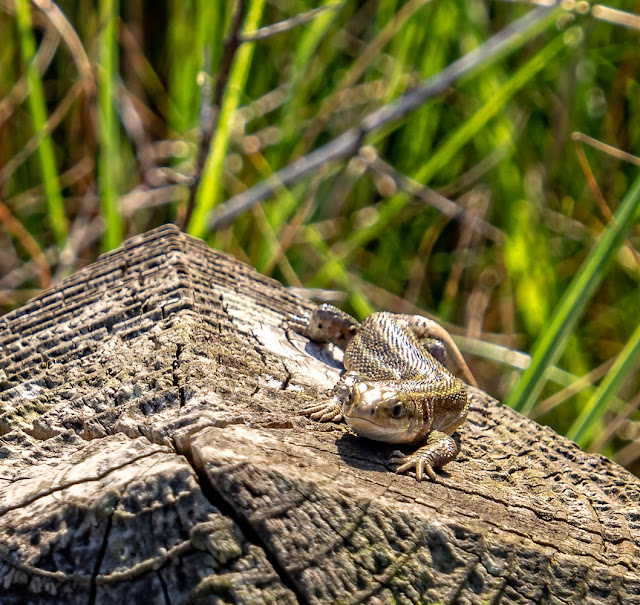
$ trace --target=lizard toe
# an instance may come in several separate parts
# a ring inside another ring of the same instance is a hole
[[[328,410],[323,413],[319,412],[310,417],[314,420],[321,422],[340,422],[343,417],[341,412],[336,412],[333,408]]]
[[[327,403],[323,403],[309,406],[298,411],[298,415],[306,416],[315,421],[324,422],[339,422],[342,418],[342,413],[340,407],[335,404],[335,402],[331,402]]]
[[[307,329],[309,324],[309,314],[307,313],[300,316],[292,314],[289,314],[285,320],[285,324],[288,328],[299,332],[303,331]]]
[[[395,471],[398,475],[414,469],[415,471],[417,481],[422,481],[425,474],[433,481],[437,481],[437,477],[433,468],[429,461],[423,455],[413,455],[407,456],[399,451],[394,451],[391,456],[389,462],[393,465],[398,465]]]
[[[389,464],[393,466],[398,466],[403,464],[406,460],[407,456],[403,452],[399,450],[394,450],[390,456],[389,460]]]
[[[310,416],[321,410],[322,410],[326,407],[325,404],[316,404],[305,407],[297,412],[298,415],[306,416]]]

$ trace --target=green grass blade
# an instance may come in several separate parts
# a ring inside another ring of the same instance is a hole
[[[117,91],[117,42],[116,21],[118,17],[119,5],[118,0],[100,0],[100,17],[103,27],[100,38],[99,103],[99,132],[100,154],[98,162],[99,186],[104,224],[104,231],[102,245],[104,251],[114,249],[121,243],[123,231],[119,208],[119,184],[122,177],[119,162],[119,129],[114,105]]]
[[[29,92],[29,106],[34,129],[39,138],[38,147],[38,153],[51,226],[59,248],[63,248],[67,238],[68,230],[52,139],[47,129],[47,114],[42,81],[37,67],[34,60],[35,54],[35,40],[32,25],[29,0],[16,0],[15,4],[16,18],[19,31],[21,54],[25,66]]]
[[[557,59],[557,55],[566,47],[564,36],[558,35],[546,46],[537,53],[524,67],[519,70],[497,90],[495,96],[491,99],[463,124],[434,154],[421,169],[416,177],[419,182],[429,182],[438,171],[448,164],[461,149],[486,126],[489,121],[500,113],[511,99],[540,72],[548,65]]]
[[[171,128],[181,136],[187,138],[189,130],[197,126],[201,89],[198,83],[198,72],[205,68],[203,62],[204,48],[211,53],[211,65],[216,65],[222,44],[225,12],[217,4],[201,0],[173,0],[169,5],[170,14],[167,44],[168,48],[170,105],[169,112],[169,123]]]
[[[473,138],[478,135],[488,122],[502,111],[509,100],[536,76],[546,65],[555,60],[557,56],[566,46],[562,35],[558,35],[496,91],[495,96],[486,103],[445,141],[420,169],[415,179],[426,185],[441,168]],[[378,220],[370,226],[353,233],[347,240],[340,258],[346,261],[349,256],[389,229],[389,225],[408,204],[411,199],[408,195],[401,193],[394,196],[380,207]],[[323,266],[314,279],[314,286],[324,283],[328,268]]]
[[[640,323],[635,331],[617,358],[613,366],[594,394],[585,408],[568,431],[567,436],[575,441],[582,447],[586,447],[591,440],[594,426],[602,417],[608,406],[623,384],[635,370],[640,356]]]
[[[196,197],[196,206],[188,226],[188,232],[197,237],[203,237],[207,230],[207,218],[209,213],[220,201],[223,189],[222,184],[223,169],[229,143],[234,113],[239,104],[247,79],[254,48],[254,43],[249,42],[242,44],[238,50],[231,70],[216,129],[205,165]],[[253,31],[259,28],[265,0],[252,0],[244,24],[244,31]]]
[[[284,115],[297,116],[299,111],[308,101],[308,97],[312,92],[311,87],[307,86],[304,77],[318,47],[335,18],[342,0],[325,0],[321,6],[330,8],[318,16],[310,23],[305,26],[304,32],[298,45],[291,68],[291,77],[288,83],[290,97],[284,109]],[[295,118],[284,121],[283,140],[292,141],[299,135],[300,125]]]
[[[607,265],[617,251],[630,227],[633,223],[640,207],[640,175],[621,203],[612,222],[606,229],[571,283],[557,307],[550,324],[540,336],[533,349],[531,364],[507,399],[507,404],[519,411],[526,414],[531,411],[546,381],[546,373],[548,368],[557,362],[570,335],[588,303],[604,276]]]
[[[337,259],[315,226],[311,225],[307,225],[303,231],[305,239],[322,257],[325,261],[329,269],[330,281],[343,289],[348,293],[348,301],[358,317],[363,318],[371,314],[374,310],[367,298],[362,294],[342,263]]]

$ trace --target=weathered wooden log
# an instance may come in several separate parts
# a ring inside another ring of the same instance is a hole
[[[325,397],[340,373],[339,353],[282,329],[285,317],[311,306],[241,263],[168,226],[136,238],[0,320],[0,603],[184,603],[188,602],[295,603],[640,603],[640,480],[604,457],[582,452],[575,444],[496,402],[480,390],[470,389],[473,408],[459,433],[462,452],[432,483],[394,474],[386,462],[394,447],[354,437],[342,425],[320,424],[296,415],[296,410]]]

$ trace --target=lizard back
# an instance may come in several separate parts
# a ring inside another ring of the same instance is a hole
[[[453,376],[429,353],[422,346],[411,330],[402,327],[393,321],[394,314],[385,312],[371,314],[365,319],[357,333],[345,351],[344,364],[346,369],[355,371],[372,380],[417,380],[431,382],[438,382]]]

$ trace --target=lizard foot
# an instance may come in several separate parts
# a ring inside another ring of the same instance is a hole
[[[343,418],[343,404],[350,398],[353,386],[358,382],[362,380],[362,376],[356,372],[350,371],[344,374],[334,388],[334,396],[330,401],[309,406],[299,411],[298,414],[310,417],[313,420],[321,422],[340,422]]]
[[[298,414],[306,416],[313,420],[321,422],[338,422],[343,419],[341,402],[337,402],[335,398],[328,402],[312,405],[299,410]]]
[[[432,481],[436,481],[436,475],[434,469],[441,467],[456,457],[458,452],[458,448],[455,442],[450,436],[438,431],[433,431],[428,435],[426,444],[411,455],[406,455],[400,451],[393,451],[389,462],[393,465],[398,465],[396,469],[396,473],[402,473],[411,469],[415,469],[416,479],[422,482],[425,472]]]
[[[414,468],[416,473],[416,478],[419,482],[422,480],[425,472],[432,481],[436,482],[436,475],[433,469],[433,465],[426,459],[415,454],[407,456],[402,452],[397,450],[392,453],[388,463],[397,467],[395,472],[399,474]]]

